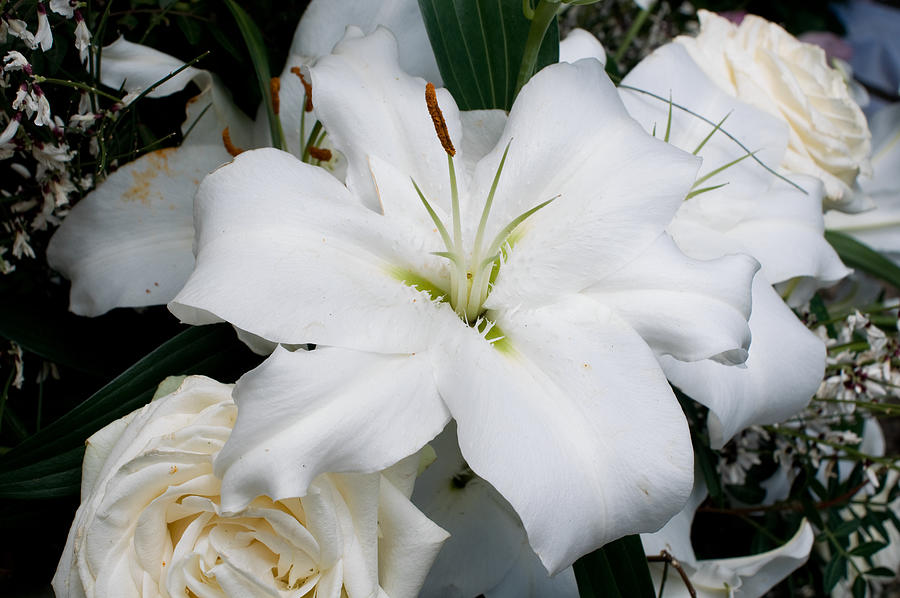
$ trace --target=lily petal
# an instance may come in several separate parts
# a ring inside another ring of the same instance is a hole
[[[519,94],[497,148],[478,163],[471,196],[484,201],[507,143],[511,144],[488,225],[493,235],[525,211],[556,197],[553,202],[532,215],[513,234],[511,250],[485,306],[528,302],[531,306],[550,302],[562,294],[581,291],[592,282],[623,267],[655,241],[673,217],[694,179],[699,163],[696,158],[648,136],[628,117],[612,83],[597,60],[585,59],[575,64],[551,65],[532,78]],[[559,89],[569,90],[564,103],[558,100]],[[564,105],[566,110],[549,110],[553,105]]]
[[[183,61],[147,46],[127,41],[124,37],[120,36],[115,42],[103,48],[101,78],[103,84],[116,89],[123,88],[129,92],[139,92],[147,89],[184,65]],[[210,75],[208,71],[193,67],[189,67],[172,77],[147,94],[148,97],[164,97],[183,90],[190,82],[196,81],[201,90],[210,84]]]
[[[337,2],[330,0],[311,0],[295,32],[290,51],[292,55],[315,57],[329,55],[336,44],[342,39],[347,25],[355,25],[367,34],[372,32],[380,24],[394,33],[401,50],[399,57],[404,72],[423,77],[439,86],[441,81],[439,72],[416,0],[344,0]]]
[[[368,168],[367,156],[374,155],[388,162],[417,181],[428,199],[432,198],[449,211],[450,186],[447,170],[447,157],[437,137],[425,103],[423,79],[405,74],[399,67],[397,42],[388,30],[379,26],[371,36],[363,37],[361,29],[348,26],[346,35],[331,55],[323,57],[310,70],[316,114],[323,123],[334,144],[348,160],[347,187],[372,209],[379,209],[380,205]],[[446,121],[451,139],[458,146],[462,136],[459,112],[451,95],[445,89],[437,89],[437,99]]]
[[[191,199],[199,181],[223,161],[221,146],[186,146],[151,152],[117,170],[102,184],[76,205],[52,238],[47,251],[49,264],[72,281],[69,309],[79,315],[96,316],[116,307],[136,307],[165,303],[173,298],[189,276],[194,263],[192,248],[193,235]]]
[[[380,493],[378,522],[382,535],[378,548],[380,585],[390,598],[416,598],[431,567],[449,534],[415,507],[402,492],[383,478]]]
[[[579,28],[575,28],[570,31],[560,43],[559,52],[559,61],[572,63],[584,58],[595,58],[605,67],[607,60],[606,51],[601,43],[594,35],[583,29]]]
[[[753,309],[749,323],[753,339],[746,363],[742,366],[729,366],[709,361],[686,363],[664,355],[660,360],[669,379],[691,397],[710,408],[709,431],[712,448],[721,448],[734,434],[752,424],[770,424],[784,420],[804,407],[809,401],[820,384],[824,370],[825,358],[825,345],[801,323],[763,277],[758,274],[753,284]]]
[[[439,260],[421,251],[403,228],[357,203],[338,180],[320,168],[310,166],[283,152],[268,148],[242,153],[232,164],[211,174],[202,182],[195,205],[197,266],[183,289],[170,305],[170,311],[187,323],[204,324],[223,320],[267,340],[291,344],[312,343],[383,352],[411,353],[428,347],[441,327],[463,325],[447,303],[434,303],[428,294],[405,284],[396,270],[413,260]],[[274,170],[280,175],[261,182],[255,173]]]
[[[706,499],[708,492],[702,476],[697,472],[694,489],[684,509],[656,533],[641,535],[646,555],[657,555],[664,549],[674,556],[684,567],[698,598],[719,598],[732,595],[747,598],[754,598],[762,596],[788,575],[806,562],[809,556],[814,537],[812,526],[804,519],[794,536],[784,544],[768,552],[742,557],[719,559],[697,560],[691,542],[691,528],[697,507]],[[688,598],[690,594],[679,576],[670,570],[665,581],[665,594],[678,598]],[[662,580],[663,564],[651,562],[650,567],[655,587],[660,587]]]
[[[497,314],[496,324],[506,337],[492,345],[470,328],[434,352],[437,385],[458,424],[460,450],[473,471],[489,481],[510,502],[525,526],[530,543],[551,575],[570,565],[576,558],[627,533],[658,528],[682,506],[690,491],[693,463],[686,421],[650,349],[629,325],[609,310],[586,299],[573,298],[561,304],[525,311]]]
[[[313,478],[322,472],[378,471],[417,451],[443,428],[449,419],[449,413],[437,393],[427,355],[382,355],[326,347],[310,351],[278,349],[263,364],[240,379],[233,393],[239,413],[231,437],[214,462],[216,475],[222,478],[222,508],[226,511],[238,511],[259,495],[264,494],[274,499],[303,495]]]
[[[451,533],[429,574],[420,594],[423,598],[465,598],[481,595],[492,598],[553,598],[578,597],[573,571],[569,568],[551,579],[529,545],[521,522],[507,501],[487,482],[470,471],[459,450],[455,422],[451,421],[442,433],[430,443],[438,458],[417,480],[413,501],[426,515]]]
[[[584,291],[586,295],[613,309],[637,331],[659,356],[669,355],[683,361],[694,361],[713,358],[726,363],[742,363],[746,358],[751,337],[747,322],[751,309],[749,290],[759,263],[747,255],[732,255],[709,261],[695,260],[684,255],[668,235],[662,234],[655,243],[636,260]]]

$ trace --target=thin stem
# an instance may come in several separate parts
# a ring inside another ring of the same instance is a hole
[[[317,120],[307,140],[301,156],[301,161],[308,162],[310,149],[314,144],[315,139],[319,133],[322,128],[321,122]]]
[[[520,66],[515,91],[513,98],[515,98],[534,73],[540,48],[550,24],[556,16],[560,0],[540,0],[538,5],[534,10],[533,15]]]
[[[642,9],[627,32],[625,38],[613,57],[613,62],[617,64],[622,58],[627,50],[646,21],[655,5],[655,2],[651,2],[645,9]]]
[[[626,89],[640,93],[664,102],[671,103],[672,106],[690,114],[699,119],[715,127],[715,122],[693,111],[686,107],[657,94],[630,85],[620,84],[619,89]],[[804,193],[805,196],[809,193],[799,185],[777,172],[754,155],[751,155],[752,159],[773,175]],[[720,128],[721,132],[725,135],[747,153],[753,154],[744,144],[725,129]]]
[[[35,82],[39,83],[48,83],[61,85],[86,91],[99,95],[118,103],[121,99],[113,95],[86,84],[70,80],[44,77],[39,75],[34,77]]]

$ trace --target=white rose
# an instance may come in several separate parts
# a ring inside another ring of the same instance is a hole
[[[813,175],[823,180],[826,192],[826,206],[854,213],[871,208],[872,204],[856,183],[857,175],[870,172],[871,135],[863,112],[852,98],[841,73],[827,65],[824,50],[817,46],[800,42],[779,26],[759,17],[748,15],[739,26],[713,13],[700,10],[701,33],[696,37],[679,36],[675,41],[684,45],[695,61],[721,87],[736,97],[786,121],[790,129],[789,146],[781,165],[787,171]]]
[[[261,496],[239,512],[226,513],[219,507],[220,480],[213,475],[212,462],[231,432],[237,412],[231,397],[232,387],[204,377],[187,377],[176,390],[103,428],[88,440],[83,469],[82,498],[52,585],[57,596],[163,597],[220,596],[415,597],[447,533],[420,513],[408,500],[419,459],[412,457],[383,472],[370,474],[322,474],[314,480],[307,496],[274,501]]]

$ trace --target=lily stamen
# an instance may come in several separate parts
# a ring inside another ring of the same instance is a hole
[[[313,112],[312,93],[312,86],[304,77],[300,68],[295,66],[289,70],[300,79],[305,91],[305,103],[304,108],[305,112]]]
[[[243,152],[244,150],[236,146],[232,141],[230,135],[229,128],[225,127],[222,132],[222,138],[223,144],[227,152],[233,157],[235,157]]]
[[[435,86],[430,82],[426,84],[425,97],[427,108],[432,120],[435,130],[443,148],[450,157],[455,156],[456,151],[450,138],[449,131],[444,118],[437,101]]]
[[[280,77],[272,77],[270,80],[270,90],[272,98],[273,112],[277,115],[279,114],[280,106],[280,98],[279,94],[280,90]]]

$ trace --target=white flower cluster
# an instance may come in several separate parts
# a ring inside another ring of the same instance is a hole
[[[8,160],[10,169],[20,177],[16,184],[5,185],[2,194],[9,199],[11,216],[2,222],[4,238],[0,240],[0,255],[9,251],[13,261],[3,260],[0,264],[0,272],[7,274],[15,269],[15,261],[25,258],[34,258],[36,254],[31,244],[31,233],[58,225],[67,212],[71,195],[92,186],[92,178],[75,172],[70,163],[75,151],[70,146],[66,133],[95,121],[86,92],[68,125],[60,115],[54,113],[40,73],[36,73],[27,55],[31,51],[48,52],[53,46],[53,34],[45,2],[37,2],[34,16],[37,23],[35,33],[29,31],[27,21],[16,17],[16,11],[24,8],[10,7],[0,17],[0,47],[7,48],[0,69],[0,92],[9,98],[9,108],[0,112],[0,160]],[[53,0],[49,5],[50,11],[75,22],[75,44],[84,63],[90,44],[90,34],[75,0]],[[17,39],[22,43],[16,50],[13,42]]]

